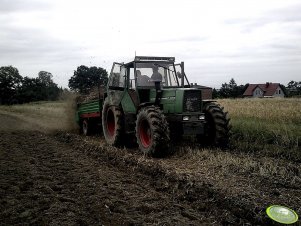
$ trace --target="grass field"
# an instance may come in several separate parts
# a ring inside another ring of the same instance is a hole
[[[246,152],[265,152],[269,153],[273,156],[284,156],[288,158],[301,160],[300,154],[301,138],[301,99],[222,99],[217,102],[224,107],[229,113],[231,119],[232,131],[231,143],[234,149],[244,150]],[[21,105],[5,106],[1,106],[0,110],[10,112],[17,117],[19,116],[28,121],[47,131],[60,130],[70,131],[77,129],[74,120],[75,108],[72,100],[67,101],[51,102],[39,102]]]
[[[232,144],[248,152],[255,152],[260,151],[269,152],[273,156],[277,155],[292,159],[301,160],[300,154],[301,140],[301,99],[294,98],[288,99],[255,99],[227,99],[217,100],[228,111],[231,118],[232,130]]]
[[[27,122],[36,126],[33,130],[41,130],[45,132],[49,132],[61,130],[64,131],[71,131],[76,129],[76,125],[74,120],[75,114],[75,108],[74,104],[72,100],[68,101],[46,102],[35,102],[27,104],[20,105],[4,106],[0,106],[0,113],[2,111],[9,112],[9,114],[15,117],[21,117],[23,121]]]
[[[301,143],[301,99],[255,99],[221,99],[217,102],[224,107],[229,113],[231,120],[233,139],[250,143],[273,144],[289,148],[293,148],[300,147]],[[46,128],[64,130],[72,129],[74,125],[74,105],[71,99],[70,101],[48,102],[37,102],[23,105],[1,106],[0,110],[8,111],[14,114],[20,114],[25,115],[28,120],[34,120],[38,124]]]
[[[229,111],[232,122],[234,133],[239,134],[254,141],[259,140],[266,142],[270,142],[286,146],[300,146],[301,128],[301,99],[241,99],[229,100],[225,99],[218,102],[225,107],[225,110]]]

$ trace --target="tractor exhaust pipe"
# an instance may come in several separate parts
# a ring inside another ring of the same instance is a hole
[[[184,62],[181,62],[181,76],[182,74],[181,81],[181,87],[184,87]]]
[[[156,97],[155,100],[155,104],[158,105],[159,105],[159,104],[161,100],[162,94],[161,85],[161,81],[157,80],[158,81],[155,81]]]

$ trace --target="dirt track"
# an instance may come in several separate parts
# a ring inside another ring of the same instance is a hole
[[[105,162],[89,157],[79,150],[73,148],[67,144],[57,141],[55,137],[38,132],[17,131],[1,132],[0,147],[1,176],[0,181],[1,209],[0,217],[2,224],[7,225],[17,224],[60,225],[98,225],[159,224],[171,225],[208,224],[216,222],[215,216],[208,217],[208,213],[193,208],[186,202],[181,203],[171,194],[162,190],[160,181],[154,181],[147,176],[133,170],[113,166]],[[24,129],[24,123],[16,123],[15,118],[6,116],[5,121],[14,125],[21,125]]]
[[[48,225],[207,225],[233,225],[272,224],[263,214],[267,204],[278,202],[282,204],[288,204],[296,210],[300,212],[300,200],[294,197],[301,197],[299,182],[293,187],[289,183],[273,184],[273,179],[259,178],[255,175],[238,174],[235,167],[229,171],[233,174],[219,175],[220,169],[211,169],[206,166],[194,166],[192,161],[187,160],[185,156],[177,156],[167,159],[150,159],[143,156],[135,150],[125,150],[112,148],[100,143],[98,138],[84,138],[77,135],[64,133],[50,134],[28,130],[32,125],[18,117],[9,116],[3,113],[1,115],[0,134],[0,224],[6,225],[25,224]],[[177,172],[184,167],[192,169],[194,173]],[[299,176],[299,168],[293,168]],[[186,159],[187,163],[182,162]]]
[[[4,198],[1,202],[1,218],[6,225],[21,223],[56,225],[62,224],[67,225],[79,224],[90,225],[94,224],[117,225],[135,223],[144,223],[197,224],[197,219],[205,216],[185,204],[177,207],[177,202],[172,195],[158,190],[151,185],[149,179],[140,173],[121,170],[93,159],[76,150],[45,135],[32,132],[25,133],[18,132],[14,133],[1,133],[1,172],[5,175],[1,179],[1,194]]]

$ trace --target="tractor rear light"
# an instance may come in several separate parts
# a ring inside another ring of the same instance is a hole
[[[183,116],[183,121],[189,121],[189,116]]]
[[[199,120],[205,120],[205,115],[199,115]]]

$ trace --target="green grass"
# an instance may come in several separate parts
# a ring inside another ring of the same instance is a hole
[[[280,99],[276,98],[270,99],[226,99],[218,100],[218,103],[225,107],[225,111],[228,111],[231,119],[232,131],[232,136],[231,141],[234,146],[249,152],[264,152],[274,156],[283,156],[290,159],[301,161],[301,99],[294,98],[290,99],[284,98]]]
[[[300,147],[301,137],[301,99],[236,99],[234,100],[219,100],[218,102],[225,107],[225,110],[229,112],[233,129],[234,137],[241,138],[246,141],[253,142],[260,142],[280,145],[286,147]]]
[[[46,102],[47,101],[39,102],[35,102],[26,104],[18,105],[4,106],[0,106],[0,112],[4,112],[14,117],[20,118],[28,124],[32,124],[32,129],[41,130],[48,132],[56,131],[61,130],[68,131],[76,129],[75,120],[75,108],[72,100],[68,101],[58,101],[50,102],[52,101]]]
[[[1,109],[12,112],[25,114],[26,115],[47,116],[60,118],[64,114],[64,110],[66,106],[66,102],[61,101],[59,102],[50,102],[44,101],[42,102],[34,102],[26,104],[18,105],[5,106],[1,106]]]

